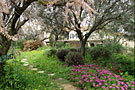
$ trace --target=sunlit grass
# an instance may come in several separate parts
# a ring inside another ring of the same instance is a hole
[[[64,62],[59,61],[56,57],[57,56],[53,56],[48,58],[46,54],[50,48],[44,47],[43,47],[36,50],[24,52],[21,52],[21,56],[19,56],[16,58],[17,64],[13,63],[14,59],[8,61],[8,62],[12,67],[17,69],[18,73],[20,73],[24,79],[26,86],[26,90],[36,90],[34,89],[41,90],[59,90],[60,86],[59,88],[58,83],[60,83],[60,82],[55,79],[62,78],[64,79],[60,81],[62,82],[61,83],[63,82],[65,83],[70,81],[65,80],[70,78],[68,78],[69,72],[70,71],[72,67],[65,67],[65,66]],[[25,67],[21,61],[22,59],[26,58],[28,63],[34,67],[39,69],[38,70],[38,71],[35,71],[30,70],[29,66]],[[45,71],[45,72],[41,74],[42,73],[36,73],[39,71],[40,71],[40,70]],[[52,74],[53,73],[56,75],[52,76],[48,76],[48,74]]]

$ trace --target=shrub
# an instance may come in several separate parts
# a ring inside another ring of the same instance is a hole
[[[110,58],[112,54],[110,50],[109,49],[102,46],[98,46],[100,47],[91,47],[88,51],[88,53],[90,53],[92,59],[95,60],[102,59],[106,60]]]
[[[27,40],[20,40],[13,43],[17,46],[16,47],[22,50],[24,47],[23,43]]]
[[[5,62],[0,62],[0,79],[3,75],[4,76],[5,73],[4,68]]]
[[[57,53],[56,52],[56,56],[57,56],[59,60],[64,61],[65,61],[65,57],[68,53],[69,51],[65,49],[59,49]]]
[[[121,44],[117,42],[109,41],[108,40],[104,42],[104,47],[108,48],[112,53],[123,53],[124,49],[124,48]]]
[[[131,75],[135,74],[134,61],[134,59],[130,57],[118,54],[113,54],[112,56],[112,60],[114,64],[118,66],[118,69],[121,69],[122,72],[127,72]]]
[[[20,68],[18,67],[13,68],[13,67],[9,65],[5,65],[4,69],[6,72],[4,77],[0,79],[0,84],[1,82],[0,87],[1,89],[4,90],[24,90],[26,86],[25,78],[21,75],[23,74],[18,71],[17,72],[17,68]]]
[[[70,51],[73,52],[78,52],[78,50],[74,48],[71,48]]]
[[[65,42],[56,42],[55,45],[56,48],[64,48],[65,46]]]
[[[66,57],[65,61],[68,66],[73,65],[80,65],[78,64],[83,65],[85,62],[83,56],[78,52],[69,52]]]
[[[57,50],[56,49],[52,49],[48,51],[47,56],[48,57],[52,57],[50,56],[56,55]]]
[[[37,41],[31,40],[27,41],[26,40],[23,44],[24,46],[23,51],[31,50],[29,51],[33,50],[36,50],[38,48],[43,46],[43,45],[40,41],[36,40]]]

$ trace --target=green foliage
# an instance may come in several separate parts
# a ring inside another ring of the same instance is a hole
[[[107,41],[104,42],[104,47],[105,47],[113,53],[123,53],[124,49],[124,48],[120,43],[107,40]]]
[[[97,46],[99,47],[92,47],[87,50],[89,54],[90,54],[92,59],[94,60],[98,60],[98,59],[102,60],[102,59],[106,60],[110,58],[112,53],[111,52],[108,48],[101,46]]]
[[[25,43],[23,42],[27,40],[24,39],[23,40],[15,41],[17,42],[12,42],[13,45],[17,47],[15,48],[21,49],[21,51],[24,47],[23,43]]]
[[[71,45],[68,43],[66,43],[65,46],[65,48],[69,49],[70,47],[71,49]]]
[[[115,63],[118,67],[119,70],[120,68],[122,72],[127,72],[131,75],[134,75],[135,73],[134,62],[135,64],[134,59],[135,58],[131,58],[131,57],[119,54],[113,54],[112,56],[112,60],[111,61]]]
[[[65,46],[65,42],[57,42],[53,45],[57,48],[64,48]]]
[[[2,78],[3,77],[5,73],[4,68],[5,62],[0,62],[0,78]]]
[[[18,73],[19,67],[15,66],[16,67],[12,67],[9,65],[5,65],[5,67],[4,68],[6,73],[5,74],[5,75],[1,80],[2,83],[0,84],[0,88],[3,88],[9,90],[13,89],[16,90],[24,90],[26,86],[25,78],[21,75],[23,74],[19,72]]]
[[[47,57],[52,57],[50,56],[56,55],[57,50],[56,49],[52,49],[47,52]]]
[[[68,49],[72,52],[78,52],[78,50],[74,48],[73,48]]]
[[[75,65],[82,65],[86,62],[85,61],[82,55],[78,52],[70,52],[66,55],[65,59],[66,57],[65,61],[68,66]]]
[[[53,42],[54,41],[54,37],[53,34],[50,34],[49,40],[51,48],[53,45],[52,41]]]
[[[69,51],[66,49],[59,49],[57,53],[56,52],[56,56],[57,56],[59,60],[64,61],[65,61],[65,57],[68,53]]]

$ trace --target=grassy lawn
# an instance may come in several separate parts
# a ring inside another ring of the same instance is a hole
[[[17,78],[18,80],[16,81],[22,81],[20,82],[24,84],[24,86],[18,86],[19,87],[24,87],[25,89],[26,90],[58,90],[62,87],[59,87],[59,84],[66,83],[70,82],[66,80],[70,79],[68,78],[69,72],[70,71],[72,67],[66,67],[64,63],[64,62],[59,61],[56,57],[57,56],[53,56],[49,58],[46,55],[47,51],[48,53],[49,48],[40,48],[40,49],[32,51],[25,52],[21,52],[21,56],[16,58],[17,62],[18,63],[13,63],[14,60],[9,60],[8,62],[12,67],[15,71],[16,69],[16,75],[21,75]],[[27,61],[29,64],[29,66],[27,66],[23,66],[24,63],[20,61],[23,59],[27,59]],[[30,69],[30,65],[34,66],[32,67],[39,69],[36,71],[35,69],[35,71]],[[38,71],[44,71],[44,73],[38,73]],[[54,74],[54,76],[50,76],[47,74]],[[62,80],[57,80],[58,78],[62,78]],[[9,67],[8,65],[7,67]]]

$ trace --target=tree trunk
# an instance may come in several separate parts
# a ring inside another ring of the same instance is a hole
[[[0,51],[0,56],[5,55],[7,54],[9,49],[10,49],[11,44],[11,40],[10,40],[3,36],[1,36],[2,42],[1,44],[2,48]]]
[[[85,57],[85,48],[86,42],[85,41],[81,41],[81,52],[84,57]]]
[[[0,45],[2,46],[2,49],[0,49],[0,56],[3,56],[7,54],[9,49],[11,45],[11,40],[8,40],[6,37],[2,36],[0,37],[2,41]],[[5,75],[4,67],[5,65],[5,61],[0,61],[0,78]],[[0,59],[2,59],[1,57]]]
[[[58,35],[55,35],[55,41],[59,40],[58,39]]]

